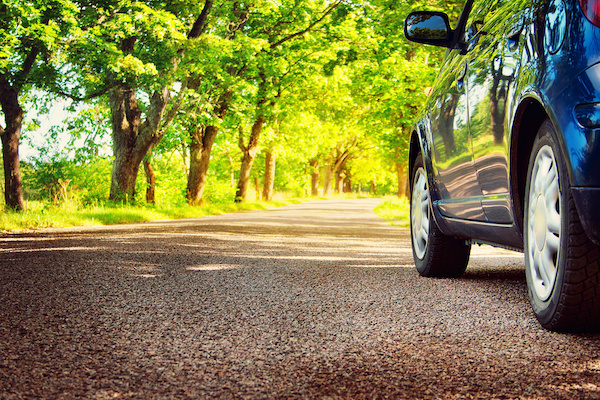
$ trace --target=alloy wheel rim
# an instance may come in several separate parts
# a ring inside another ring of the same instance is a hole
[[[412,192],[411,205],[411,227],[413,243],[413,248],[418,259],[423,259],[427,249],[429,235],[430,223],[429,193],[426,176],[424,169],[421,166],[416,173]]]
[[[528,223],[527,228],[528,240],[527,253],[529,270],[533,289],[540,300],[545,301],[550,297],[557,277],[557,268],[560,252],[561,217],[559,177],[556,160],[552,148],[548,145],[544,145],[536,156],[533,167],[529,192]]]

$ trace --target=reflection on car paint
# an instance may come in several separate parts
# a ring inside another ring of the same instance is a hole
[[[566,32],[566,6],[563,0],[554,1],[549,7],[546,17],[545,42],[546,46],[551,54],[557,53],[562,45]]]

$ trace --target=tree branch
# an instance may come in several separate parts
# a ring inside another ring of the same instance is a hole
[[[160,131],[164,134],[164,132],[174,119],[177,113],[180,109],[188,86],[188,77],[186,77],[183,82],[174,105],[173,106],[165,118],[162,124]]]
[[[99,97],[105,94],[119,84],[115,82],[111,83],[104,88],[100,90],[86,95],[82,97],[58,90],[52,91],[59,95],[70,99],[78,102],[85,101]]]
[[[240,126],[239,130],[238,135],[239,133],[238,140],[238,146],[242,152],[245,152],[249,149],[245,146],[244,141],[244,133],[242,128]]]
[[[213,0],[206,0],[203,9],[200,14],[196,20],[192,28],[188,34],[188,39],[198,38],[204,31],[206,27],[206,21],[211,8],[213,4]]]
[[[271,44],[270,48],[273,49],[290,40],[296,37],[303,35],[309,31],[315,26],[324,20],[335,8],[341,4],[341,1],[337,1],[330,5],[324,12],[322,16],[318,19],[314,21],[306,28],[301,31],[291,34],[272,44]]]

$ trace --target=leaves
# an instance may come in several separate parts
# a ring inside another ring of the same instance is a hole
[[[166,108],[174,113],[171,127],[163,126],[166,141],[155,149],[155,157],[169,157],[175,150],[184,155],[190,131],[199,126],[219,126],[224,137],[217,139],[214,158],[227,172],[238,155],[237,136],[240,129],[248,132],[258,116],[265,117],[265,127],[259,145],[267,149],[277,148],[279,162],[287,167],[279,173],[296,182],[283,182],[280,186],[305,187],[306,169],[310,161],[319,158],[322,165],[349,151],[347,167],[355,180],[366,183],[373,179],[391,182],[390,172],[406,156],[409,128],[426,96],[425,91],[435,77],[444,50],[410,44],[403,38],[402,25],[405,15],[414,9],[440,10],[449,13],[451,21],[456,21],[462,2],[416,1],[405,3],[388,0],[345,2],[318,0],[263,0],[252,3],[224,0],[214,2],[202,33],[195,39],[187,36],[205,4],[192,0],[158,1],[109,0],[102,2],[58,0],[5,0],[0,8],[0,72],[15,82],[24,79],[20,71],[31,49],[37,46],[41,54],[26,81],[35,87],[78,99],[104,95],[114,85],[125,82],[136,90],[142,112],[147,112],[153,91],[163,86],[171,88],[171,104]],[[110,120],[90,111],[70,121],[67,130],[78,137],[93,138],[99,124],[103,124],[102,133],[110,130]],[[227,99],[226,112],[222,112],[223,99]],[[180,91],[182,102],[176,103]],[[229,171],[222,178],[229,180]]]

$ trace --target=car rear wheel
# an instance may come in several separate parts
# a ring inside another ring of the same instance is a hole
[[[440,231],[432,216],[426,172],[423,165],[422,157],[419,153],[414,163],[412,176],[410,217],[411,221],[411,236],[413,256],[417,270],[422,276],[431,277],[457,277],[463,274],[467,266],[470,253],[470,244],[463,240],[447,236]]]
[[[535,139],[529,162],[525,199],[524,222],[524,246],[527,282],[529,295],[535,315],[541,325],[550,330],[567,331],[594,330],[600,326],[600,275],[599,271],[600,249],[588,239],[581,225],[571,194],[566,165],[559,148],[555,129],[548,119],[542,124]]]

